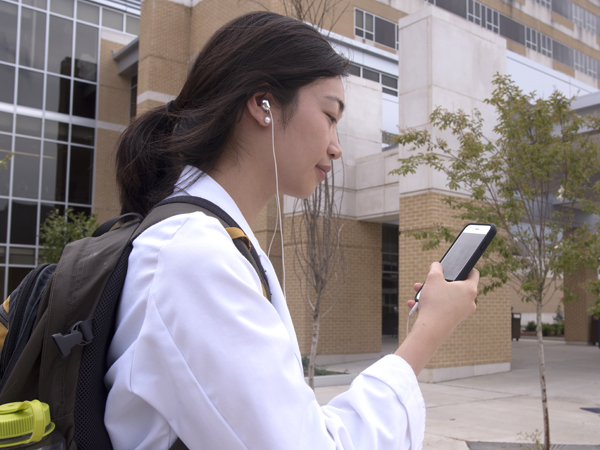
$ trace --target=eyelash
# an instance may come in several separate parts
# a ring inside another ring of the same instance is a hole
[[[328,114],[327,115],[328,117],[333,124],[336,124],[337,123],[337,119],[334,117]]]

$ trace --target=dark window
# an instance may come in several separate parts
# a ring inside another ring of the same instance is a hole
[[[47,75],[46,100],[46,110],[65,114],[69,114],[70,100],[70,79],[60,77],[51,75]]]
[[[24,69],[19,69],[18,92],[17,103],[22,106],[26,106],[38,109],[41,109],[43,104],[43,74]]]
[[[94,144],[95,131],[94,128],[76,125],[72,125],[71,142],[76,144],[80,144],[84,145],[93,146]]]
[[[42,165],[42,182],[41,197],[43,200],[58,201],[65,201],[66,193],[67,164],[68,152],[67,145],[51,142],[44,142]]]
[[[6,167],[0,166],[0,195],[9,195],[10,177],[10,172],[11,164],[10,160],[6,163]],[[7,157],[12,151],[12,137],[9,135],[0,134],[0,161]]]
[[[47,4],[46,0],[22,0],[22,3],[37,8],[46,10],[45,9],[47,8]]]
[[[3,132],[12,133],[13,117],[12,113],[8,113],[0,111],[0,131]]]
[[[37,226],[37,204],[35,203],[18,201],[12,201],[11,228],[11,244],[35,245]]]
[[[94,119],[95,118],[96,100],[96,85],[77,81],[74,81],[73,92],[73,115]]]
[[[567,0],[552,0],[552,10],[558,14],[569,19],[572,19],[572,2]]]
[[[40,149],[41,141],[32,139],[21,138],[17,137],[15,141],[15,153],[12,159],[14,165],[13,174],[13,196],[17,197],[32,198],[38,198],[39,174],[39,167]]]
[[[28,268],[10,267],[8,270],[8,288],[7,292],[8,294],[12,293],[29,272],[33,269],[32,268]]]
[[[3,102],[12,104],[14,101],[15,68],[14,67],[2,64],[0,64],[0,102]]]
[[[361,71],[360,67],[352,64],[349,64],[348,67],[348,72],[350,75],[354,75],[360,77],[361,75]]]
[[[8,199],[0,199],[0,243],[7,243],[7,233],[8,211]]]
[[[93,162],[93,149],[72,146],[71,151],[69,177],[69,196],[68,201],[74,203],[91,204],[92,190]]]
[[[27,116],[17,115],[16,126],[16,134],[22,134],[37,137],[41,137],[42,120],[38,118]]]
[[[375,71],[370,70],[365,68],[362,69],[363,77],[364,78],[374,81],[379,82],[379,73]]]
[[[126,16],[126,32],[134,35],[139,36],[139,31],[140,21],[139,19],[132,16]]]
[[[32,10],[28,8],[22,8],[21,19],[19,62],[22,65],[42,70],[44,69],[45,49],[46,21],[46,14],[42,12]]]
[[[79,78],[91,81],[96,81],[97,69],[98,29],[78,22],[76,27],[75,68],[74,75]]]
[[[397,335],[398,331],[398,245],[398,226],[384,224],[382,227],[382,333],[385,335]]]
[[[573,63],[574,58],[573,49],[564,45],[554,39],[553,44],[552,57],[557,61],[562,63],[570,67],[574,67],[574,61]]]
[[[525,26],[522,24],[504,15],[500,15],[500,34],[505,37],[521,44],[525,46]]]
[[[129,118],[131,119],[136,116],[137,112],[137,75],[136,75],[131,78],[130,99],[130,111]]]
[[[9,253],[9,264],[26,265],[35,265],[35,248],[17,247],[11,246]]]
[[[71,206],[72,209],[75,214],[82,213],[89,217],[91,214],[91,208],[87,207],[77,206]]]
[[[375,42],[396,49],[396,35],[397,25],[393,22],[388,21],[375,16]]]
[[[44,129],[44,137],[47,139],[62,141],[68,142],[69,138],[69,125],[66,123],[53,121],[46,118]]]
[[[50,6],[50,10],[55,13],[70,17],[73,17],[73,8],[74,4],[73,0],[51,0]]]
[[[466,1],[448,0],[436,0],[435,5],[441,8],[451,12],[460,16],[466,18],[467,13],[466,8]]]
[[[71,75],[72,47],[73,21],[53,16],[50,16],[49,44],[48,49],[48,71],[68,76]]]
[[[16,63],[16,48],[17,36],[18,14],[18,9],[17,5],[11,4],[0,0],[0,60],[12,63]]]

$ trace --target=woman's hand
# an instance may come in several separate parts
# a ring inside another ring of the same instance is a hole
[[[470,314],[475,311],[476,307],[474,301],[477,294],[477,286],[479,279],[479,272],[474,268],[465,281],[447,282],[444,278],[442,265],[436,262],[431,265],[426,281],[420,296],[417,319],[409,335],[395,353],[407,361],[418,375],[438,348],[450,335],[455,328]],[[414,288],[417,292],[421,287],[422,283],[415,283]],[[411,300],[406,303],[411,309],[414,305],[415,301]]]

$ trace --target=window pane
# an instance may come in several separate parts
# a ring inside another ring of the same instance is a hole
[[[379,73],[368,69],[363,67],[362,73],[363,78],[365,78],[374,81],[379,82]]]
[[[465,1],[447,0],[436,0],[435,5],[443,9],[447,10],[456,14],[464,18],[467,16],[466,11],[467,6]]]
[[[43,9],[45,10],[47,6],[47,4],[46,0],[22,0],[22,3],[26,5],[32,6],[39,9]]]
[[[26,106],[34,108],[41,109],[43,102],[43,74],[24,69],[19,69],[18,94],[17,103],[22,106]]]
[[[86,145],[90,146],[94,146],[94,140],[95,132],[94,128],[87,127],[76,125],[72,125],[72,135],[71,142],[73,143]]]
[[[504,15],[500,15],[500,34],[505,37],[521,44],[525,46],[525,26]]]
[[[96,85],[75,81],[74,80],[73,97],[73,115],[94,119],[95,118],[96,96]]]
[[[373,15],[366,13],[365,16],[366,20],[365,21],[365,27],[366,31],[374,32],[373,19]]]
[[[41,119],[33,117],[17,115],[16,128],[16,133],[37,137],[41,137],[41,129],[42,123]]]
[[[0,86],[3,86],[0,90],[0,102],[3,102],[13,104],[14,100],[15,69],[11,66],[0,64]]]
[[[13,175],[13,196],[17,197],[32,198],[38,198],[39,174],[39,167],[40,149],[41,141],[37,140],[22,138],[17,137],[15,141],[15,154],[11,160],[14,164]]]
[[[72,46],[73,21],[53,16],[51,16],[50,21],[48,57],[48,71],[68,76],[71,75]]]
[[[129,117],[130,119],[136,116],[137,112],[137,75],[136,75],[131,78],[130,99],[130,112]]]
[[[70,100],[70,80],[65,78],[49,75],[47,75],[46,106],[46,110],[60,113],[69,114]]]
[[[93,158],[93,149],[71,146],[71,152],[69,178],[69,196],[68,201],[75,203],[91,204],[92,190]]]
[[[35,245],[37,225],[37,207],[36,203],[29,202],[13,201],[12,204],[11,227],[11,237],[10,242],[14,244]]]
[[[55,140],[64,141],[68,142],[69,138],[69,128],[67,123],[58,122],[47,119],[45,122],[44,135],[45,138]]]
[[[97,58],[98,36],[98,29],[84,24],[78,23],[76,29],[75,70],[75,76],[87,80],[96,81]]]
[[[363,17],[363,11],[357,9],[356,11],[355,9],[355,26],[359,28],[364,28]]]
[[[102,14],[102,26],[122,31],[123,29],[123,14],[119,13],[104,8]]]
[[[35,265],[35,248],[17,247],[11,247],[9,254],[9,264],[28,265]]]
[[[77,5],[77,19],[91,23],[98,25],[99,21],[99,8],[86,3],[78,2]]]
[[[381,44],[396,49],[396,24],[382,19],[378,17],[375,17],[375,25],[376,29],[375,36],[375,41]]]
[[[18,13],[18,6],[0,0],[0,60],[12,63],[16,63],[16,47],[17,35]]]
[[[46,21],[46,14],[42,12],[32,10],[28,8],[22,8],[21,19],[21,23],[19,61],[21,65],[27,66],[43,70],[44,68]]]
[[[61,144],[50,142],[44,142],[43,156],[42,161],[42,176],[41,197],[43,200],[60,201],[65,201],[66,189],[67,159],[68,153],[66,144]]]
[[[398,89],[398,79],[384,74],[382,74],[382,84],[385,86],[390,87],[394,89]]]
[[[8,113],[0,111],[0,131],[10,133],[12,133],[13,117],[12,113]]]
[[[7,243],[7,232],[8,210],[8,199],[0,199],[0,243]]]
[[[91,214],[91,208],[87,207],[75,206],[71,206],[72,209],[74,214],[83,213],[87,216],[90,216]]]
[[[34,270],[31,268],[26,268],[10,267],[8,270],[8,287],[7,292],[9,296],[17,287],[20,283],[31,270]]]
[[[573,49],[564,45],[557,41],[553,41],[553,51],[552,55],[553,59],[562,63],[568,66],[573,67],[574,53]]]
[[[51,0],[50,9],[53,12],[69,17],[73,17],[73,8],[74,4],[73,0]]]
[[[9,195],[10,176],[11,164],[10,160],[6,163],[6,167],[0,165],[0,195]],[[0,161],[7,157],[12,151],[12,136],[0,134]]]
[[[132,16],[126,16],[126,32],[132,34],[139,36],[139,27],[140,21],[139,19]]]
[[[357,66],[352,64],[349,64],[348,67],[348,73],[352,75],[359,76],[360,78],[360,67]]]
[[[389,95],[396,96],[396,97],[398,96],[398,92],[394,90],[384,87],[382,87],[382,92]]]

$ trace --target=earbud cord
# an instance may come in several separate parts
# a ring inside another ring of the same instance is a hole
[[[271,247],[273,243],[276,231],[279,224],[281,243],[281,254],[283,275],[282,284],[284,299],[286,296],[285,273],[284,241],[282,225],[281,209],[278,185],[278,174],[277,165],[274,142],[274,122],[272,114],[270,110],[268,112],[271,119],[272,142],[272,146],[275,169],[276,188],[276,192],[277,212],[275,228],[269,247],[267,256],[271,255],[270,254]]]

